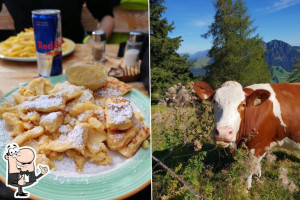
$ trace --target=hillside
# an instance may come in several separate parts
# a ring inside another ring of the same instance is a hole
[[[204,76],[206,73],[206,69],[203,68],[208,65],[209,61],[211,60],[210,58],[206,56],[207,57],[203,57],[196,59],[194,63],[195,63],[194,66],[190,67],[190,71],[195,75],[197,76],[201,75],[199,76]]]
[[[270,82],[275,83],[284,82],[288,82],[288,77],[291,73],[292,72],[288,72],[280,66],[271,66],[271,73],[273,76],[272,81]]]
[[[183,53],[179,54],[182,56],[183,55],[187,55],[189,56],[188,60],[194,62],[198,61],[196,60],[203,57],[207,57],[208,51],[210,50],[205,50],[203,51],[199,51],[193,54],[187,53]]]

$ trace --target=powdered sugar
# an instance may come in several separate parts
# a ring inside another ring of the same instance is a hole
[[[108,109],[108,115],[110,116],[109,119],[109,123],[120,124],[124,123],[127,119],[131,119],[133,116],[133,110],[132,106],[128,103],[126,104],[122,104],[110,103],[107,105]]]
[[[30,118],[37,114],[39,114],[35,111],[31,111],[33,112],[28,112],[27,115],[28,118]]]
[[[61,84],[57,84],[56,87],[57,90],[60,91],[65,94],[70,94],[74,93],[77,89],[81,90],[86,88],[83,86],[76,86],[71,84],[67,81]]]
[[[13,140],[11,136],[10,135],[9,128],[10,128],[8,124],[3,120],[1,118],[0,123],[0,149],[3,148],[5,148],[6,145]]]
[[[67,134],[61,134],[59,138],[58,139],[59,143],[63,144],[67,143],[71,143],[74,147],[78,147],[83,148],[84,146],[83,142],[83,138],[84,128],[80,126],[75,126],[73,130]]]
[[[6,97],[3,103],[3,104],[12,106],[16,105],[16,102],[14,97],[12,96],[14,95],[9,95],[11,96]]]
[[[130,162],[132,158],[126,158],[117,152],[113,152],[111,151],[110,150],[109,155],[113,157],[113,162],[107,165],[98,165],[88,160],[87,161],[84,166],[83,170],[80,174],[76,172],[76,165],[74,161],[69,157],[63,157],[65,158],[59,161],[53,161],[53,162],[57,169],[56,171],[50,171],[50,173],[55,175],[54,179],[59,179],[59,177],[89,177],[107,173],[110,171],[116,170],[127,163],[128,162]],[[82,181],[86,183],[86,179],[82,179]]]
[[[58,131],[61,133],[67,134],[66,133],[71,131],[73,129],[69,129],[67,125],[61,125]]]
[[[27,109],[32,110],[30,109],[39,110],[44,110],[48,109],[52,107],[64,107],[65,102],[64,98],[62,94],[53,94],[51,95],[40,95],[39,97],[35,98],[29,98],[22,104],[20,105],[25,109]]]
[[[86,116],[90,114],[88,113],[92,113],[91,112],[90,110],[87,110],[84,112],[79,115],[78,115],[77,119],[80,121],[83,121]]]
[[[98,97],[117,97],[121,95],[122,94],[119,90],[112,88],[100,88],[100,89],[94,92],[94,95]]]
[[[85,90],[84,90],[82,94],[79,98],[78,100],[79,102],[83,102],[92,101],[94,99],[93,94],[93,92],[91,90],[87,89]]]
[[[72,126],[74,126],[76,122],[76,118],[71,118],[71,120],[69,124]]]
[[[94,110],[94,114],[98,116],[96,117],[101,121],[105,121],[105,117],[104,112],[103,110]]]
[[[123,139],[124,138],[124,134],[126,133],[116,133],[118,134],[113,134],[112,137],[114,138],[114,142],[116,142]]]
[[[55,120],[56,119],[57,119],[59,115],[62,115],[62,112],[58,111],[59,112],[52,112],[46,115],[43,115],[41,118],[40,124],[41,123],[45,122],[49,123],[53,123]]]
[[[103,110],[86,110],[86,111],[82,113],[77,116],[78,121],[82,121],[88,116],[93,116],[97,118],[97,119],[101,121],[105,121],[105,117],[104,112]]]

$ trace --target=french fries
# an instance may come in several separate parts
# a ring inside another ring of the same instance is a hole
[[[36,57],[36,52],[34,36],[33,28],[25,28],[24,31],[20,32],[17,36],[12,36],[7,39],[0,44],[0,54],[7,57],[29,58],[33,58]],[[66,49],[66,43],[62,43],[62,51],[64,52]]]

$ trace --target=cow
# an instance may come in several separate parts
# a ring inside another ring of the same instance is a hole
[[[215,122],[211,136],[217,146],[233,148],[240,147],[244,142],[250,151],[250,155],[249,162],[252,166],[249,166],[245,181],[247,189],[251,189],[252,177],[255,173],[260,178],[261,172],[260,162],[268,150],[276,146],[299,151],[300,149],[300,83],[257,84],[251,85],[244,88],[237,81],[228,81],[224,83],[215,92],[206,82],[194,82],[194,89],[198,97],[203,100],[211,100],[213,105]]]

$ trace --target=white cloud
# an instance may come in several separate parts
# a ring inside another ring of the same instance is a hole
[[[206,27],[210,25],[213,20],[211,17],[205,17],[207,18],[197,19],[198,20],[193,19],[192,18],[191,23],[193,26],[200,27]]]
[[[209,24],[205,21],[200,20],[196,20],[194,23],[194,25],[200,27],[206,26]]]
[[[268,10],[266,11],[270,13],[274,12],[290,7],[295,5],[299,3],[300,3],[300,0],[280,0],[274,3],[273,4],[273,5],[266,8]]]

